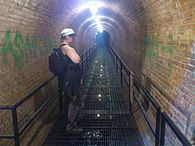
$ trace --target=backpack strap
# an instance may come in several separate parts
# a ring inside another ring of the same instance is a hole
[[[67,45],[69,45],[64,43],[60,45],[59,48],[59,50],[62,46]]]
[[[59,50],[60,53],[62,53],[61,48],[62,46],[67,45],[69,45],[64,43],[60,45],[56,50]]]
[[[53,50],[58,57],[61,56],[62,56],[62,54],[61,47],[65,45],[68,45],[66,44],[61,44],[58,48],[54,48]]]

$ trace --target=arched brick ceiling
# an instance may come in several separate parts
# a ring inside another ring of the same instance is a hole
[[[98,15],[100,18],[103,29],[109,32],[114,46],[118,49],[121,45],[121,41],[134,42],[136,37],[134,17],[140,13],[141,3],[137,1],[117,0],[98,0],[94,1],[88,0],[60,0],[56,1],[50,0],[50,4],[53,8],[52,9],[51,14],[59,20],[60,20],[60,29],[67,26],[72,27],[77,30],[78,34],[82,38],[89,38],[81,41],[79,38],[79,46],[82,48],[88,48],[91,43],[92,39],[97,31],[94,22],[94,18],[93,18],[89,8],[91,7],[92,3],[96,4],[98,8]],[[133,23],[131,26],[131,20]]]
[[[44,45],[48,43],[46,39],[49,35],[56,40],[60,40],[60,32],[65,26],[73,27],[77,32],[79,36],[75,47],[80,54],[92,45],[96,31],[96,26],[89,10],[91,6],[90,3],[94,2],[97,4],[102,25],[105,30],[111,34],[111,44],[126,64],[145,85],[149,91],[148,92],[158,100],[161,105],[167,112],[171,114],[174,121],[179,121],[178,124],[182,132],[190,138],[194,132],[195,110],[191,107],[195,107],[194,96],[194,78],[195,62],[194,58],[195,52],[195,0],[3,0],[1,2],[1,37],[1,49],[7,53],[2,55],[10,64],[1,64],[3,67],[3,72],[0,73],[0,78],[5,79],[3,84],[0,85],[5,87],[1,95],[5,96],[0,102],[8,101],[8,97],[15,97],[9,98],[9,102],[13,102],[30,92],[35,86],[48,78],[45,72],[48,72],[47,59],[47,52],[49,47]],[[23,53],[20,54],[20,48],[15,48],[17,44],[12,46],[12,49],[8,48],[17,31],[25,37],[29,35],[31,37],[35,36],[39,39],[39,43],[32,48],[40,55],[39,57],[30,55],[29,51],[28,40],[27,47],[22,48],[26,51],[25,58]],[[23,67],[21,71],[10,67],[18,64]],[[4,41],[4,32],[9,35],[7,40]],[[29,57],[29,63],[26,62],[26,57]],[[17,51],[18,57],[14,56]],[[6,89],[12,89],[9,91]],[[9,78],[4,78],[6,76]]]

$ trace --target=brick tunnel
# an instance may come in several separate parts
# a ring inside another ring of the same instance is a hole
[[[0,146],[40,146],[91,145],[103,145],[116,146],[121,145],[140,146],[161,145],[170,146],[195,145],[195,0],[189,0],[67,0],[0,0],[0,125]],[[59,112],[64,105],[60,107],[63,94],[58,85],[58,79],[48,70],[48,57],[54,48],[58,47],[60,43],[60,33],[66,26],[74,29],[78,35],[73,45],[82,60],[80,64],[83,70],[84,82],[81,92],[81,101],[82,108],[79,123],[85,130],[81,135],[67,135],[64,128],[65,112]],[[102,98],[98,98],[101,94]]]

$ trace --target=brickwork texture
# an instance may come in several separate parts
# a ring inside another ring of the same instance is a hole
[[[56,30],[55,21],[52,21],[49,12],[51,8],[41,1],[32,0],[34,1],[12,0],[1,0],[0,3],[0,105],[10,105],[14,104],[50,78],[52,77],[48,70],[48,55],[59,40],[59,36],[55,35],[60,31]],[[17,108],[19,126],[19,130],[21,128],[30,120],[32,116],[47,99],[56,88],[57,81],[50,83],[38,92],[23,104]],[[43,136],[47,136],[48,129],[44,129],[46,118],[51,113],[53,105],[51,105],[49,110],[47,110],[47,114],[42,115],[31,124],[27,134],[22,134],[21,139],[21,145],[25,146],[34,144],[35,145],[40,145],[40,142],[44,140]],[[4,111],[0,110],[0,135],[13,134],[12,119],[12,115],[10,111]],[[0,146],[14,145],[13,140],[0,140]],[[32,141],[37,138],[40,141]]]
[[[104,29],[110,33],[111,40],[111,44],[121,57],[163,109],[171,118],[184,135],[190,140],[195,134],[195,36],[195,0],[111,0],[96,0],[101,8],[102,12],[105,16],[100,19],[104,21]],[[77,50],[80,54],[93,43],[95,32],[95,25],[92,25],[93,20],[89,14],[88,4],[89,0],[84,1],[62,0],[55,1],[49,0],[1,0],[0,3],[0,105],[7,105],[14,104],[20,99],[28,94],[42,83],[51,77],[48,68],[47,60],[52,48],[59,43],[59,34],[61,29],[68,26],[73,27],[78,33],[79,38],[75,46]],[[23,105],[23,108],[18,109],[19,118],[21,126],[41,105],[47,98],[55,87],[56,83],[54,83],[45,88]],[[11,114],[7,111],[0,111],[0,133],[4,134],[8,134],[12,132],[12,127]],[[4,145],[5,141],[0,141],[0,145]]]

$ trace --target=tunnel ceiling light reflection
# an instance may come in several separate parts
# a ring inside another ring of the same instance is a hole
[[[102,28],[100,19],[98,15],[97,16],[98,11],[97,4],[95,3],[91,3],[91,5],[90,10],[95,20],[96,25],[99,32],[103,32],[103,28]]]
[[[103,30],[100,19],[99,20],[99,16],[95,16],[95,20],[97,27],[99,31],[99,32],[103,32]]]
[[[91,13],[95,16],[98,11],[97,4],[95,3],[91,3],[91,5],[90,9]]]

